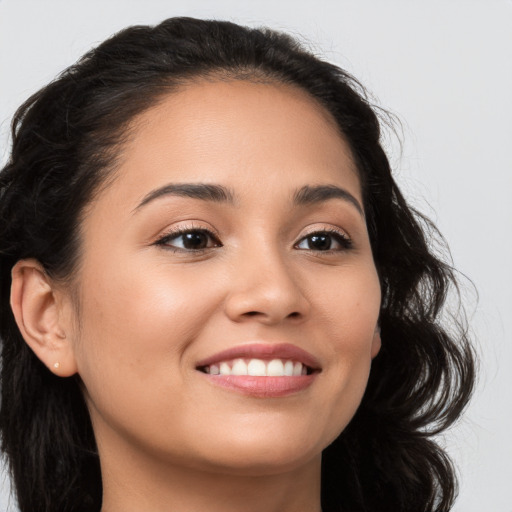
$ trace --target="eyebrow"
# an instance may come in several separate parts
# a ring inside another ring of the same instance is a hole
[[[221,203],[234,203],[234,194],[228,189],[220,185],[212,184],[190,183],[182,183],[180,184],[169,184],[149,192],[143,199],[135,209],[135,211],[157,199],[168,195],[181,197],[185,197]]]
[[[213,202],[235,204],[235,194],[225,187],[218,184],[186,183],[180,183],[178,184],[168,184],[152,191],[147,194],[135,209],[134,212],[151,202],[162,197],[170,195],[180,197],[185,197]],[[333,199],[341,199],[348,202],[354,206],[360,214],[364,217],[364,211],[358,200],[350,193],[346,190],[334,185],[320,185],[314,186],[306,185],[297,190],[293,196],[293,203],[298,206],[315,204]]]
[[[302,186],[294,195],[293,202],[297,205],[308,205],[323,202],[333,198],[341,199],[350,203],[355,207],[360,214],[364,217],[364,212],[362,207],[358,200],[350,193],[344,189],[334,185],[319,185],[317,186]]]

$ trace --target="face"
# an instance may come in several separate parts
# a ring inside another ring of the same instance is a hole
[[[284,85],[235,82],[197,83],[172,94],[138,119],[133,135],[123,150],[114,182],[91,203],[83,223],[82,264],[78,273],[80,331],[73,336],[74,353],[101,453],[115,445],[116,453],[209,470],[266,473],[318,461],[322,450],[341,432],[353,416],[364,392],[372,358],[380,347],[377,325],[380,305],[380,288],[365,224],[360,183],[350,151],[329,115],[303,92]]]

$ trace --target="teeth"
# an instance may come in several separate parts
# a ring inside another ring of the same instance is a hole
[[[293,376],[294,366],[293,362],[291,361],[286,361],[286,363],[284,365],[284,375],[287,376]]]
[[[274,359],[268,363],[267,370],[267,375],[270,376],[284,376],[284,366],[282,361],[278,359]]]
[[[219,371],[220,375],[230,375],[231,373],[231,369],[229,365],[226,363],[224,362],[220,364],[220,366]]]
[[[222,362],[219,364],[213,364],[204,369],[205,372],[214,375],[231,375],[270,376],[280,377],[283,376],[296,376],[307,375],[307,367],[301,363],[288,360],[284,361],[280,359],[275,359],[268,361],[253,358],[249,360],[237,359],[230,363],[226,362]]]
[[[265,364],[264,361],[257,359],[251,359],[248,364],[247,367],[247,371],[248,375],[255,376],[266,376],[267,374],[267,369]]]
[[[247,365],[242,359],[236,359],[231,370],[231,374],[234,375],[246,375],[248,374],[248,370]]]

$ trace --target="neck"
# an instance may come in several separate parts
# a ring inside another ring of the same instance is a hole
[[[154,512],[196,512],[200,509],[209,512],[320,512],[320,477],[321,461],[320,456],[300,467],[270,474],[249,475],[234,471],[206,471],[163,462],[145,461],[138,457],[127,460],[120,460],[118,451],[116,458],[102,457],[103,495],[103,503],[102,512],[139,512],[147,510]]]

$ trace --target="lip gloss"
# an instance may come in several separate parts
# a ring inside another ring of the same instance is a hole
[[[265,398],[282,397],[296,393],[305,389],[311,385],[318,374],[315,373],[308,375],[285,377],[255,376],[245,375],[217,375],[203,374],[211,383],[246,395]]]
[[[312,354],[292,344],[286,343],[277,344],[261,343],[252,343],[229,348],[211,356],[199,362],[196,367],[211,383],[239,393],[256,397],[281,397],[300,392],[311,385],[321,369],[318,361]],[[292,366],[298,366],[298,373],[291,371]],[[253,363],[255,372],[248,371]],[[284,365],[288,368],[288,372],[283,373]],[[274,371],[269,370],[274,362]],[[276,363],[280,371],[275,371]],[[248,366],[245,361],[252,361]],[[264,363],[268,364],[266,372]],[[303,370],[302,375],[300,370],[301,365]],[[243,371],[239,371],[241,365]]]

